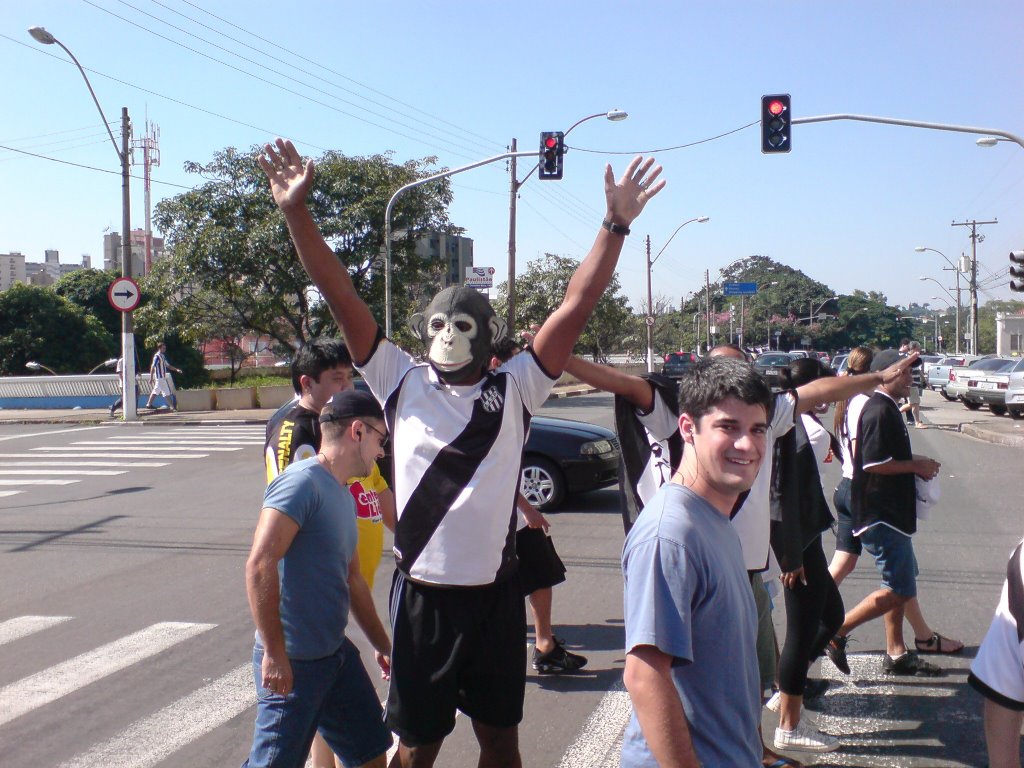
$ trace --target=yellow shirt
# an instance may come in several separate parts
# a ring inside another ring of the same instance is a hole
[[[378,492],[388,489],[388,485],[380,473],[375,463],[370,476],[361,478],[353,477],[347,480],[348,487],[355,501],[358,535],[358,552],[361,573],[372,590],[374,580],[374,574],[382,558],[384,535],[384,528]]]

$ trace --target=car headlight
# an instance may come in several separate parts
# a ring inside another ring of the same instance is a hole
[[[605,439],[585,443],[581,446],[580,451],[581,455],[602,455],[613,451],[612,443]]]

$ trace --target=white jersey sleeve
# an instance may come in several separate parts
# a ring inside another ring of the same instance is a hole
[[[794,426],[795,412],[797,403],[797,399],[794,393],[788,392],[784,392],[777,395],[774,402],[774,411],[772,415],[771,429],[775,438],[785,435]]]
[[[553,389],[558,377],[551,377],[544,369],[530,348],[521,353],[515,355],[498,369],[496,373],[509,373],[519,391],[522,402],[528,411],[533,414],[544,404]]]
[[[356,368],[365,380],[371,391],[382,407],[393,392],[398,386],[407,372],[418,364],[413,357],[386,338],[382,338],[375,347],[367,361]]]
[[[1022,561],[1024,546],[1023,542],[1017,546],[1010,560],[1007,577],[994,618],[971,666],[969,681],[972,686],[988,698],[1009,709],[1024,711],[1024,628],[1024,579],[1022,575]]]
[[[636,409],[637,418],[647,431],[652,439],[659,442],[668,440],[678,429],[678,418],[672,411],[668,404],[656,392],[653,401],[653,406],[650,412],[644,413],[640,409]]]

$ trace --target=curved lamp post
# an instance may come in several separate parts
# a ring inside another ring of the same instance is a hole
[[[89,371],[87,375],[91,375],[101,368],[109,368],[115,366],[119,358],[111,358],[97,365]]]
[[[653,327],[655,318],[653,313],[652,298],[652,285],[651,280],[652,266],[663,253],[677,233],[684,227],[692,222],[703,223],[709,221],[709,216],[699,216],[683,222],[678,226],[653,259],[651,257],[651,249],[650,236],[648,235],[646,241],[646,266],[647,288],[648,314],[646,318],[647,334],[647,372],[653,372]]]
[[[939,254],[950,266],[944,270],[950,269],[954,272],[956,280],[956,328],[955,351],[958,355],[960,353],[961,337],[960,327],[961,321],[961,292],[960,279],[961,273],[959,267],[955,264],[942,252],[933,248],[921,246],[917,246],[914,250],[919,253],[932,252]],[[978,143],[984,140],[979,138]],[[994,145],[995,139],[992,140]]]
[[[507,275],[508,296],[507,319],[509,334],[513,333],[516,298],[515,283],[517,227],[517,202],[519,190],[539,167],[539,160],[522,180],[517,180],[516,158],[514,155],[510,162],[509,231]],[[562,134],[567,137],[577,126],[587,121],[603,117],[612,122],[618,122],[624,120],[628,117],[628,113],[618,109],[613,109],[606,112],[597,113],[584,117],[577,121]],[[514,154],[517,150],[517,140],[513,138],[511,144],[511,150]]]
[[[70,58],[81,74],[92,97],[120,161],[122,182],[122,276],[131,278],[132,274],[131,263],[130,228],[129,146],[130,126],[127,108],[122,108],[122,145],[119,149],[104,113],[84,69],[68,48],[43,27],[32,27],[28,31],[33,39],[44,45],[58,45]],[[137,421],[137,400],[128,394],[135,392],[135,361],[133,312],[122,312],[122,357],[124,361],[122,372],[122,390],[125,394],[123,406],[124,421]]]
[[[24,366],[29,369],[34,371],[45,370],[51,374],[57,376],[57,372],[47,366],[35,361],[27,361]]]

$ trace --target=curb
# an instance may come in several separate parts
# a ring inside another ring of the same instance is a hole
[[[1024,435],[1020,436],[1014,435],[1005,435],[981,428],[969,423],[962,423],[959,428],[959,432],[965,435],[988,442],[996,444],[1005,445],[1017,448],[1024,448]]]

